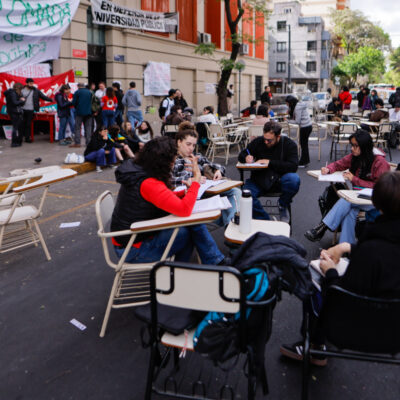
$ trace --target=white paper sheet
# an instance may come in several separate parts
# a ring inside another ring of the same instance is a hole
[[[343,172],[339,171],[341,172],[336,172],[329,174],[324,175],[320,174],[318,178],[319,181],[330,182],[340,182],[344,183],[345,181],[344,177],[343,176]]]
[[[240,166],[251,167],[267,167],[266,164],[255,162],[253,163],[241,163]]]
[[[206,191],[210,188],[226,182],[226,180],[208,180],[207,178],[206,183],[200,185],[200,187],[198,193],[197,199],[200,199],[205,192]]]
[[[80,226],[81,222],[70,222],[68,223],[62,223],[60,224],[60,228],[71,228]]]
[[[339,275],[340,276],[344,275],[345,271],[346,272],[349,262],[350,261],[346,258],[341,258],[338,264],[336,264],[336,269]],[[324,274],[320,268],[320,259],[317,259],[312,261],[311,260],[310,264],[313,268],[323,276],[324,276]]]
[[[227,198],[228,197],[222,197],[218,196],[214,196],[210,198],[201,200],[197,200],[193,209],[192,214],[209,211],[227,209],[231,207],[232,206]]]
[[[70,323],[74,325],[76,327],[82,331],[86,329],[87,327],[83,324],[74,318],[75,319],[70,320]]]

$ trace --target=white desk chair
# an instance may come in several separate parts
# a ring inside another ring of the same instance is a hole
[[[312,131],[309,140],[310,145],[314,144],[318,146],[318,161],[320,161],[321,157],[321,142],[326,140],[327,138],[327,131],[326,127],[322,124],[313,123],[312,126]],[[322,133],[322,129],[325,129],[325,133],[323,135]]]
[[[226,136],[225,132],[222,126],[218,124],[212,124],[208,126],[207,131],[209,135],[209,146],[206,153],[206,156],[211,158],[214,163],[214,157],[221,157],[225,158],[225,163],[227,166],[230,151],[230,147],[235,145],[239,145],[241,139],[243,135],[243,130],[237,134],[235,133],[232,140],[228,140]],[[218,149],[223,148],[225,155],[221,156],[216,155]]]

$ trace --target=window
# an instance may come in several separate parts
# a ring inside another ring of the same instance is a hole
[[[256,75],[255,78],[255,97],[258,101],[260,99],[262,90],[262,76]]]
[[[307,44],[307,50],[310,51],[316,51],[317,49],[317,41],[308,41]]]
[[[276,67],[276,72],[286,72],[286,62],[277,62]]]
[[[93,24],[93,19],[90,7],[89,7],[87,11],[87,42],[89,45],[104,46],[105,46],[105,29],[104,25]]]
[[[277,42],[277,52],[286,52],[286,42]]]
[[[316,31],[316,24],[308,24],[307,26],[309,34],[310,33],[315,33]]]
[[[312,62],[307,62],[306,67],[306,71],[309,72],[316,72],[316,62],[314,61],[310,61]]]
[[[284,11],[285,14],[287,14],[291,13],[291,8],[285,8]]]
[[[277,21],[277,30],[280,31],[286,31],[286,21]]]
[[[197,2],[188,2],[184,0],[176,0],[176,9],[179,14],[179,29],[177,37],[180,40],[191,42],[197,44]]]

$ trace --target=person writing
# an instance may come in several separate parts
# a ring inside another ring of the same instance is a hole
[[[200,185],[201,174],[195,156],[190,156],[193,174],[192,183],[186,194],[182,191],[177,193],[172,191],[171,172],[177,153],[177,147],[175,141],[168,137],[158,137],[146,143],[136,160],[126,160],[116,171],[116,179],[121,185],[111,221],[111,231],[127,230],[135,222],[155,219],[171,214],[181,217],[186,217],[191,215],[197,196]],[[195,247],[203,264],[220,264],[224,262],[224,257],[204,224],[181,227],[170,251],[169,256],[175,255],[175,261],[189,262],[192,252]],[[159,261],[172,234],[173,229],[165,229],[160,231],[139,234],[128,254],[126,262],[134,263]],[[120,236],[112,239],[117,256],[121,257],[130,239],[130,235]]]

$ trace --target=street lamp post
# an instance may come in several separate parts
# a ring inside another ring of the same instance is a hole
[[[288,25],[288,92],[292,91],[291,90],[291,27],[292,26]]]
[[[242,65],[241,69],[240,67],[239,70],[239,83],[238,100],[238,117],[240,117],[241,101],[241,76],[242,70],[244,70],[246,65],[244,60],[238,60],[237,63]]]

